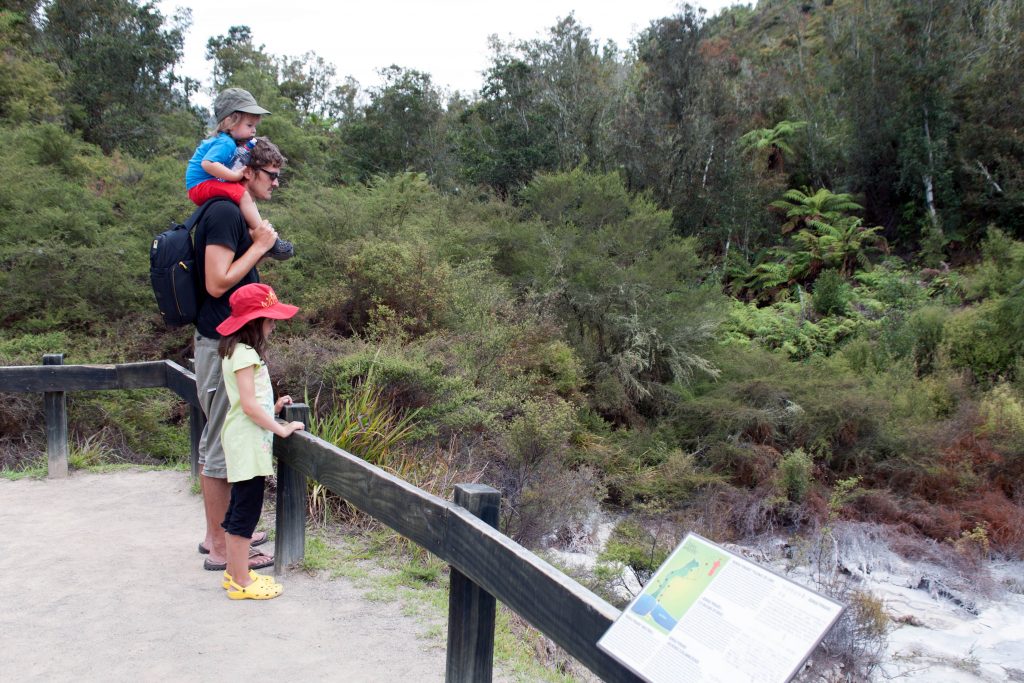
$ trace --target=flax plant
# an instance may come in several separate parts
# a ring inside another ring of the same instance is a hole
[[[332,408],[322,414],[318,409],[319,397],[313,400],[309,429],[312,434],[403,479],[410,479],[415,473],[415,461],[403,450],[394,447],[410,435],[417,411],[399,415],[383,395],[383,388],[375,383],[371,374],[356,390],[350,398],[334,401]],[[310,517],[326,524],[331,516],[332,507],[327,490],[322,484],[315,482],[311,484],[309,502]],[[343,502],[338,511],[341,517],[352,517],[355,509]]]

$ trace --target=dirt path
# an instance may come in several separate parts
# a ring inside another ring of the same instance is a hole
[[[219,573],[204,571],[196,547],[203,529],[200,497],[190,494],[188,475],[174,471],[77,474],[65,480],[0,480],[0,680],[114,680],[249,681],[258,680],[441,681],[444,677],[444,644],[424,638],[426,626],[403,614],[399,604],[369,602],[345,579],[330,581],[293,571],[281,578],[286,593],[274,601],[229,601],[222,592]],[[242,645],[223,646],[234,635]]]

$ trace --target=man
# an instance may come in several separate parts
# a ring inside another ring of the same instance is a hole
[[[239,286],[260,281],[256,265],[276,243],[278,235],[267,220],[250,232],[237,205],[229,201],[218,201],[207,209],[195,229],[195,247],[199,281],[205,284],[205,296],[198,314],[194,348],[197,389],[207,420],[199,445],[200,480],[206,520],[206,538],[198,550],[209,553],[203,568],[216,571],[226,568],[226,550],[224,530],[221,526],[230,501],[230,491],[220,433],[229,405],[222,378],[221,361],[217,349],[220,338],[215,328],[230,315],[229,297]],[[269,200],[278,184],[278,175],[286,160],[276,145],[264,137],[259,138],[244,169],[242,182],[254,200]],[[255,569],[272,565],[274,558],[254,550],[249,559],[250,568]],[[251,543],[256,546],[266,540],[265,532],[257,532]]]

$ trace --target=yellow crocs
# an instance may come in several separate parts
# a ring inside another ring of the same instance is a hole
[[[271,581],[255,580],[247,586],[243,587],[234,582],[233,580],[229,582],[226,592],[229,599],[236,600],[248,599],[265,600],[278,597],[283,592],[283,585]]]
[[[249,573],[249,577],[252,582],[263,581],[273,583],[274,581],[272,576],[260,574],[250,568]],[[229,589],[230,585],[233,581],[233,577],[225,570],[223,573],[223,578],[222,587],[225,589]]]

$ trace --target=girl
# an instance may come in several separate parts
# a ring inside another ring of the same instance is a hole
[[[283,587],[272,578],[248,569],[249,546],[262,509],[265,477],[272,474],[272,447],[274,434],[284,438],[305,427],[302,422],[278,423],[273,416],[293,400],[288,396],[281,396],[275,404],[268,371],[262,359],[268,338],[275,328],[276,320],[289,319],[298,311],[297,307],[281,303],[271,287],[260,282],[241,286],[230,297],[231,315],[215,329],[220,334],[219,353],[222,360],[223,379],[230,406],[221,434],[231,492],[229,507],[222,525],[226,532],[227,562],[223,585],[230,599],[269,599],[279,596]]]

